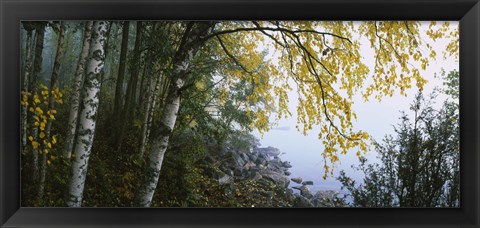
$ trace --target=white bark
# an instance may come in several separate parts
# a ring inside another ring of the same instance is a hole
[[[24,93],[21,98],[23,101],[23,95],[27,94],[29,90],[28,86],[29,82],[30,74],[32,70],[32,51],[33,47],[32,36],[32,30],[28,30],[27,32],[26,49],[26,57],[25,55],[26,60],[23,81],[23,91]],[[28,105],[24,105],[23,107],[22,105],[22,149],[26,147],[27,141],[27,126]]]
[[[168,146],[170,136],[173,130],[177,118],[177,114],[180,106],[180,99],[181,91],[185,83],[186,74],[189,66],[194,56],[200,47],[204,42],[201,38],[209,32],[214,23],[212,22],[201,22],[196,25],[189,25],[185,33],[179,48],[173,60],[173,73],[171,78],[166,101],[160,120],[160,129],[158,135],[156,135],[153,142],[152,149],[148,157],[148,164],[145,182],[143,187],[140,191],[138,201],[138,205],[144,207],[150,207],[158,181],[165,152]]]
[[[85,64],[89,53],[91,30],[94,21],[88,21],[85,27],[82,50],[80,54],[75,76],[72,95],[71,100],[71,104],[68,125],[69,125],[65,145],[64,158],[70,159],[71,157],[73,146],[76,130],[78,119],[79,108],[80,98],[80,92],[82,87],[85,69]]]
[[[104,21],[97,21],[93,23],[92,35],[90,44],[89,57],[86,69],[86,77],[84,88],[84,96],[82,100],[83,108],[79,117],[79,124],[78,135],[74,150],[75,158],[72,164],[72,173],[69,186],[69,193],[67,201],[67,205],[70,207],[81,207],[84,187],[85,183],[88,165],[88,161],[90,156],[94,137],[99,100],[98,94],[99,96],[101,82],[100,79],[102,70],[104,66],[105,53],[104,46],[106,39],[105,35],[106,35],[108,28],[108,22]]]
[[[149,163],[148,164],[150,171],[147,175],[151,176],[142,190],[143,190],[141,197],[140,195],[139,205],[145,207],[149,207],[153,198],[154,193],[157,185],[160,172],[162,165],[165,152],[168,146],[169,136],[170,138],[170,133],[166,134],[162,134],[160,137],[156,138],[152,146],[152,151],[149,155],[148,159]],[[161,124],[167,129],[173,129],[177,117],[177,113],[180,105],[180,96],[172,96],[168,101],[164,109]]]

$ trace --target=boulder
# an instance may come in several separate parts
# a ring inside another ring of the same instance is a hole
[[[242,175],[242,169],[238,167],[237,167],[233,170],[234,176],[239,177],[243,176]]]
[[[297,195],[294,200],[293,203],[293,207],[302,208],[313,207],[314,205],[306,198],[302,196],[298,195]]]
[[[235,153],[232,153],[232,157],[234,161],[237,165],[237,166],[241,167],[245,165],[246,162],[245,162],[241,156]]]
[[[309,199],[313,197],[313,196],[310,190],[306,185],[302,185],[300,188],[300,195],[305,197]]]
[[[268,170],[265,170],[260,173],[264,178],[273,182],[277,185],[281,187],[288,187],[288,186],[290,182],[288,178],[284,175],[279,173]]]
[[[250,170],[252,167],[256,167],[256,164],[251,161],[249,161],[244,165],[244,169]]]
[[[262,175],[258,174],[260,173],[256,171],[252,171],[250,174],[250,179],[257,181],[258,180],[262,179]]]
[[[313,181],[305,181],[301,183],[303,184],[301,185],[313,185]]]
[[[292,189],[295,189],[300,191],[300,195],[309,199],[313,197],[313,196],[310,190],[306,185],[301,185],[303,186],[293,186]]]
[[[331,190],[327,190],[325,191],[319,191],[315,194],[311,200],[312,204],[316,207],[336,207],[337,201],[336,199],[338,194],[340,194],[336,191]]]
[[[302,183],[302,178],[301,177],[297,177],[295,178],[291,178],[292,181],[299,184],[300,183]]]
[[[285,161],[283,163],[282,161],[282,166],[286,168],[292,168],[292,165],[289,163],[291,162]]]
[[[272,147],[268,146],[270,147],[262,148],[258,148],[259,152],[264,154],[268,156],[276,156],[280,155],[280,150],[276,148]]]
[[[219,178],[218,177],[218,182],[220,185],[229,184],[233,182],[233,177],[226,174],[224,174],[224,175]]]

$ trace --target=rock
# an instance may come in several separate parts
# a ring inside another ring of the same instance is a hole
[[[330,190],[320,190],[322,191],[318,191],[315,195],[315,198],[335,198],[339,193],[338,191]]]
[[[256,161],[258,157],[259,156],[255,153],[249,153],[248,156],[249,156],[249,160],[254,161]]]
[[[293,207],[301,208],[312,207],[314,206],[308,199],[302,196],[298,195],[294,198]]]
[[[303,184],[301,185],[313,185],[313,181],[305,181],[301,183]]]
[[[313,196],[310,190],[306,185],[302,185],[300,188],[300,195],[305,197],[309,199],[313,197]]]
[[[301,183],[302,182],[302,178],[301,177],[297,177],[295,178],[291,178],[292,181],[296,183]]]
[[[258,180],[262,179],[262,175],[261,175],[256,171],[254,171],[250,173],[250,179],[255,180],[255,181]]]
[[[337,206],[336,199],[338,194],[340,194],[336,191],[331,190],[327,190],[325,191],[319,191],[315,194],[311,200],[312,204],[316,207],[335,207]]]
[[[233,177],[226,174],[223,175],[223,176],[218,179],[219,184],[221,185],[228,184],[233,182]]]
[[[256,166],[256,164],[251,161],[249,161],[244,165],[244,169],[250,170],[251,168]]]
[[[267,170],[265,170],[260,173],[264,178],[269,180],[273,182],[281,187],[288,187],[290,181],[287,177],[282,174],[275,172]]]
[[[240,167],[244,166],[246,162],[243,160],[241,156],[235,153],[232,153],[232,157],[235,163]]]
[[[250,159],[250,157],[245,153],[241,153],[240,155],[243,160],[245,161],[249,161]]]
[[[284,162],[282,162],[282,166],[286,168],[292,168],[292,164],[291,166],[290,162],[286,161]]]
[[[293,186],[292,189],[295,189],[300,191],[300,195],[305,197],[308,198],[312,198],[313,196],[310,190],[306,185],[301,185],[303,186]]]
[[[262,148],[258,148],[259,152],[264,154],[268,156],[276,156],[280,155],[280,153],[279,149],[272,147],[268,146],[270,147]]]
[[[233,170],[234,176],[239,177],[243,176],[242,175],[242,169],[238,167],[237,167]]]

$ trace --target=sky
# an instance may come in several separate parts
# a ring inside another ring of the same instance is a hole
[[[289,108],[293,114],[290,118],[282,119],[277,123],[277,127],[262,135],[256,130],[253,134],[260,139],[261,146],[270,146],[278,148],[282,152],[281,159],[291,163],[291,177],[301,177],[305,180],[312,180],[315,184],[309,188],[314,193],[319,190],[335,190],[340,191],[341,183],[335,179],[340,170],[344,170],[348,176],[354,179],[357,183],[362,180],[363,175],[351,169],[351,165],[358,165],[359,162],[355,152],[351,151],[345,155],[339,155],[339,161],[334,170],[334,175],[323,179],[324,174],[322,153],[323,149],[322,143],[318,138],[319,127],[315,128],[306,136],[296,130],[295,126],[297,118],[296,109],[298,102],[298,96],[295,89],[289,92]],[[394,133],[393,126],[399,123],[400,111],[404,111],[409,114],[409,106],[418,90],[414,85],[412,89],[406,90],[407,96],[402,96],[398,93],[391,97],[384,97],[380,103],[375,99],[365,102],[360,95],[354,97],[354,104],[352,108],[357,114],[358,118],[353,123],[354,129],[366,131],[377,141],[381,141],[385,135]],[[433,76],[440,73],[442,68],[447,72],[459,68],[459,63],[452,58],[445,60],[442,53],[447,44],[447,40],[442,39],[435,42],[425,35],[420,38],[426,43],[430,44],[437,53],[436,59],[431,61],[429,65],[424,72],[419,67],[422,77],[428,80],[423,90],[424,95],[430,94],[436,86],[441,88],[443,81]],[[373,51],[365,38],[357,37],[361,43],[361,53],[367,66],[373,66]],[[375,151],[371,150],[366,156],[369,162],[377,162]],[[437,108],[446,100],[446,95],[439,95],[436,99]],[[430,22],[421,22],[420,31],[427,31]],[[451,22],[449,26],[458,26],[458,22]],[[289,186],[296,186],[294,182]]]

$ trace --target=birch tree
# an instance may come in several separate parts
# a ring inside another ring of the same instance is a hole
[[[79,106],[80,100],[80,94],[83,83],[84,78],[85,66],[89,52],[91,31],[93,23],[93,21],[88,21],[85,25],[83,39],[82,50],[80,54],[76,70],[73,87],[73,91],[71,97],[71,103],[68,123],[69,127],[65,141],[65,146],[64,157],[70,160],[73,147],[74,140],[76,133],[76,129],[78,121]]]
[[[40,178],[38,186],[38,190],[37,201],[40,205],[43,198],[45,186],[45,181],[47,170],[47,154],[52,144],[50,143],[51,139],[51,130],[54,117],[53,113],[57,111],[54,110],[57,97],[54,97],[58,94],[58,88],[56,88],[56,84],[58,80],[58,76],[60,65],[60,61],[63,55],[64,38],[65,28],[64,21],[59,23],[58,35],[57,48],[51,77],[50,82],[50,90],[47,96],[48,98],[48,109],[46,117],[47,122],[46,127],[41,129],[39,136],[41,140],[45,140],[41,148],[43,149],[40,152],[41,156],[40,171]]]
[[[154,137],[151,151],[147,160],[147,172],[145,176],[144,186],[140,190],[137,202],[139,206],[146,207],[150,206],[158,181],[165,152],[168,146],[169,139],[175,125],[180,104],[180,98],[182,90],[184,87],[190,62],[191,62],[199,49],[205,41],[203,37],[207,35],[215,23],[213,22],[198,22],[200,23],[189,22],[183,35],[182,40],[174,57],[172,63],[173,71],[171,77],[165,105],[160,118],[160,124],[158,133]]]
[[[27,32],[25,59],[25,68],[23,73],[22,98],[22,149],[24,149],[27,144],[27,133],[28,105],[29,78],[32,72],[32,50],[34,44],[32,40],[34,27],[28,22],[22,23],[24,28]]]
[[[43,59],[42,55],[44,44],[45,29],[46,23],[44,22],[35,23],[35,38],[36,36],[35,45],[35,56],[33,66],[33,71],[32,76],[29,83],[30,84],[29,88],[30,96],[29,103],[32,107],[37,101],[34,97],[38,96],[39,86],[40,82],[39,81]],[[31,115],[29,126],[30,126],[29,139],[32,144],[32,167],[33,165],[32,174],[32,179],[36,182],[38,178],[39,174],[38,154],[38,128],[39,124],[35,123],[37,122],[34,118],[35,115]],[[29,111],[32,112],[36,112],[35,108],[31,107],[30,106]]]
[[[104,45],[107,38],[106,35],[110,23],[106,21],[96,21],[93,23],[88,61],[86,67],[86,78],[84,84],[84,96],[82,99],[82,104],[83,108],[79,117],[79,124],[78,135],[74,150],[75,156],[72,166],[72,173],[70,181],[67,203],[68,207],[81,207],[84,187],[85,183],[88,165],[88,161],[90,156],[94,137],[99,100],[98,95],[100,91],[101,83],[100,79],[102,70],[104,65],[105,53]]]
[[[150,206],[160,172],[165,151],[168,146],[169,136],[174,128],[182,91],[187,80],[186,73],[195,53],[206,41],[217,42],[220,47],[219,58],[234,63],[238,67],[221,71],[228,77],[218,101],[225,102],[229,81],[246,80],[252,84],[253,90],[246,98],[245,108],[248,117],[252,119],[251,128],[256,128],[262,133],[270,129],[269,118],[275,112],[278,119],[291,116],[288,104],[288,91],[292,89],[291,81],[295,82],[299,97],[297,129],[305,134],[315,126],[320,126],[319,136],[325,148],[322,153],[324,160],[325,178],[339,159],[338,154],[344,154],[351,149],[358,148],[357,156],[367,152],[369,135],[361,130],[354,130],[353,121],[357,118],[352,109],[354,94],[360,93],[366,101],[372,97],[380,100],[385,96],[391,96],[398,91],[404,96],[406,89],[411,88],[414,80],[416,86],[421,89],[427,81],[420,76],[420,68],[425,70],[429,62],[436,54],[429,45],[422,47],[417,22],[364,22],[356,24],[352,22],[326,22],[304,21],[300,22],[276,21],[254,21],[250,22],[222,22],[217,24],[215,31],[207,34],[206,23],[189,23],[173,61],[173,71],[166,101],[160,119],[159,133],[153,139],[152,148],[148,157],[148,169],[145,186],[140,190],[138,204],[146,207]],[[375,65],[370,70],[363,61],[360,51],[360,42],[351,38],[354,30],[360,35],[366,37],[374,51]],[[267,38],[278,54],[274,61],[264,61],[262,53],[258,51],[260,44],[264,44]],[[251,106],[258,103],[261,96],[263,105]],[[366,78],[372,73],[372,81]],[[426,52],[420,49],[426,47]]]

